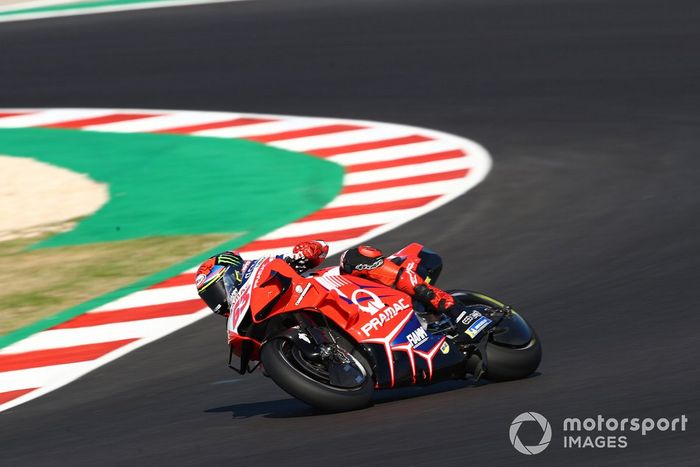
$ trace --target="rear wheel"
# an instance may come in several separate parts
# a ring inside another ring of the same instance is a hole
[[[486,346],[487,362],[487,369],[483,377],[493,381],[506,381],[524,378],[532,374],[537,368],[541,360],[541,346],[539,340],[533,330],[533,337],[526,346],[513,348],[500,345],[490,340]]]
[[[372,398],[374,385],[369,365],[362,355],[345,339],[337,338],[340,348],[340,358],[347,360],[345,364],[337,362],[337,358],[314,359],[306,356],[293,340],[285,338],[275,338],[264,345],[261,351],[261,359],[266,371],[277,385],[294,397],[316,408],[326,411],[336,412],[360,409],[369,406]]]
[[[483,377],[493,381],[504,381],[524,378],[532,374],[538,368],[542,355],[542,351],[540,341],[535,331],[525,320],[521,315],[498,301],[485,295],[463,290],[451,291],[454,298],[464,305],[486,305],[492,312],[492,317],[496,324],[488,336],[488,342],[486,346],[486,359],[487,367]],[[473,374],[481,361],[477,356],[471,356],[468,362],[468,370]]]

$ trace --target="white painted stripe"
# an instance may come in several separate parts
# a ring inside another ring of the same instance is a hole
[[[59,377],[52,379],[50,383],[41,387],[37,390],[29,393],[0,405],[0,412],[19,405],[41,396],[55,390],[104,365],[121,357],[166,335],[163,332],[162,333],[138,340],[119,348],[97,359],[87,362],[86,365],[78,370],[62,373]],[[183,326],[183,327],[208,316],[213,316],[209,310],[187,315],[189,319]],[[26,388],[35,386],[24,386]]]
[[[187,275],[189,276],[189,280],[193,285],[194,283],[194,276],[191,274],[198,270],[199,266],[195,266],[197,267],[190,268],[175,275],[174,275],[166,280],[169,281],[181,276]],[[159,288],[164,288],[162,287],[156,287]],[[189,282],[188,284],[185,285],[189,285]],[[154,284],[157,285],[159,284]]]
[[[380,127],[367,129],[351,130],[323,135],[302,137],[285,140],[275,141],[267,144],[278,148],[301,152],[316,149],[345,146],[346,145],[365,143],[406,136],[412,134],[406,130],[391,128],[384,128]]]
[[[340,275],[323,275],[315,278],[316,281],[325,288],[329,290],[335,289],[339,294],[344,295],[338,288],[351,283],[345,279]]]
[[[0,350],[0,355],[47,349],[84,345],[125,339],[142,338],[159,334],[166,334],[174,331],[191,322],[190,314],[174,316],[100,325],[76,328],[54,329],[40,332]],[[203,302],[203,306],[201,311],[208,310]]]
[[[88,118],[98,117],[113,114],[113,110],[70,109],[57,109],[41,111],[27,115],[5,117],[0,119],[0,128],[13,128],[32,127],[59,123]]]
[[[31,8],[40,8],[57,5],[62,5],[68,3],[76,3],[76,0],[36,0],[29,2],[25,2],[13,3],[6,5],[0,6],[0,13],[7,11],[22,10],[27,10]]]
[[[419,156],[457,149],[460,149],[452,141],[435,140],[396,146],[342,154],[336,155],[325,159],[344,166],[384,161],[393,160],[414,156]]]
[[[381,201],[385,202],[429,196],[446,194],[464,185],[464,179],[458,179],[426,183],[418,185],[412,185],[360,192],[356,193],[342,194],[329,203],[324,207],[337,207],[357,205],[365,205]]]
[[[0,6],[0,12],[3,12],[17,10],[22,10],[35,8],[39,8],[70,3],[77,1],[75,0],[36,0],[34,1],[23,2],[17,3]]]
[[[279,238],[312,235],[319,232],[330,231],[328,230],[336,231],[362,227],[373,225],[380,225],[400,220],[412,214],[417,208],[412,209],[389,211],[338,218],[333,219],[293,223],[278,229],[262,237],[261,240],[273,240]]]
[[[402,166],[390,168],[346,174],[343,184],[346,186],[412,177],[437,173],[447,172],[455,170],[470,168],[472,164],[468,157],[460,157],[452,159]]]
[[[184,301],[198,298],[195,285],[187,285],[149,289],[138,291],[106,304],[92,310],[90,312],[98,312],[119,310],[130,308],[147,306]]]
[[[88,131],[113,132],[127,133],[140,132],[151,132],[180,127],[231,120],[238,117],[235,115],[216,112],[185,112],[174,114],[158,115],[148,118],[88,126],[82,129]]]
[[[469,157],[347,174],[344,186],[450,171],[468,167],[473,168],[464,178],[341,195],[326,206],[333,207],[370,204],[426,196],[440,195],[437,199],[421,207],[380,213],[372,213],[342,218],[294,223],[267,235],[263,239],[304,236],[315,237],[319,233],[373,225],[377,227],[357,237],[328,244],[332,255],[399,226],[454,199],[481,181],[490,169],[490,157],[478,144],[459,137],[431,130],[374,122],[316,118],[302,118],[274,115],[131,110],[59,109],[53,112],[64,112],[64,121],[96,116],[94,111],[106,115],[116,112],[154,114],[164,113],[168,115],[93,127],[124,131],[149,131],[238,118],[270,118],[284,121],[257,125],[258,136],[334,124],[345,124],[369,127],[373,130],[356,130],[328,135],[292,139],[274,143],[297,150],[308,145],[330,147],[414,134],[423,135],[437,140],[332,156],[328,160],[347,165],[392,160],[458,149],[465,151]],[[51,391],[100,366],[179,328],[211,314],[204,306],[201,311],[188,315],[69,329],[57,329],[41,332],[2,350],[0,354],[97,343],[122,339],[139,339],[96,360],[75,366],[75,370],[57,372],[47,379],[38,373],[34,380],[37,384],[26,384],[28,380],[6,377],[4,385],[13,389],[4,389],[0,372],[0,391],[26,388],[41,385],[40,389],[0,406],[0,411],[15,406]],[[91,311],[97,312],[170,303],[197,298],[196,291],[192,284],[181,286],[142,290]],[[201,131],[223,137],[251,136],[251,126]],[[289,253],[293,244],[283,248],[248,252],[242,255],[247,258]],[[35,116],[27,121],[49,118]],[[40,124],[59,123],[61,119],[49,122]]]
[[[328,124],[328,120],[309,118],[301,118],[303,119],[285,120],[263,123],[257,123],[253,125],[243,125],[217,129],[204,130],[192,133],[192,135],[201,136],[231,138],[253,137],[274,134],[282,132],[311,128],[322,125]]]
[[[5,392],[24,389],[40,387],[50,384],[63,378],[68,374],[80,373],[90,366],[91,361],[33,368],[4,372],[0,372],[0,392]]]
[[[324,276],[340,275],[341,274],[339,266],[335,266],[337,267],[333,267],[327,271],[323,273],[323,277]]]
[[[115,12],[173,7],[193,5],[227,3],[245,1],[249,0],[164,0],[162,1],[146,1],[142,3],[120,4],[104,6],[86,7],[77,7],[73,9],[58,10],[27,13],[8,14],[0,16],[0,23],[62,17],[109,13]]]

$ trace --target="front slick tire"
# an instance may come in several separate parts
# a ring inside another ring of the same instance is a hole
[[[277,338],[270,341],[261,348],[261,360],[265,370],[277,385],[294,397],[320,410],[330,412],[340,412],[360,409],[370,406],[373,394],[373,380],[369,375],[360,386],[351,389],[335,387],[316,379],[304,372],[295,362],[291,352],[294,343],[288,339]],[[368,375],[370,371],[363,358],[356,353],[352,352],[356,359],[362,363]]]

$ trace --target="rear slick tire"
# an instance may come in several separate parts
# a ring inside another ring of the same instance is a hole
[[[492,381],[506,381],[526,378],[535,372],[541,362],[542,350],[539,338],[530,324],[520,315],[513,311],[512,315],[499,322],[495,329],[503,328],[501,332],[489,338],[486,348],[487,367],[483,377]],[[467,290],[448,290],[462,305],[484,305],[494,309],[505,307],[503,303],[483,294]],[[478,356],[472,355],[467,362],[468,372],[474,374],[478,367],[480,360]]]
[[[374,385],[370,370],[365,362],[364,358],[358,357],[357,352],[352,352],[355,357],[364,367],[367,377],[359,387],[350,389],[334,387],[313,378],[297,367],[290,356],[290,346],[294,345],[293,341],[282,338],[276,338],[263,345],[261,352],[261,361],[266,371],[277,385],[292,396],[320,410],[330,412],[340,412],[361,409],[370,406],[374,390]]]
[[[538,367],[541,360],[542,351],[538,336],[533,332],[533,336],[530,342],[524,347],[512,348],[503,346],[490,342],[486,345],[487,365],[487,369],[483,377],[492,381],[507,381],[525,378],[531,375]]]

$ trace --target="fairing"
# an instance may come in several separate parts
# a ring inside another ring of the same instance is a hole
[[[243,341],[253,342],[253,350],[245,357],[257,360],[261,341],[250,338],[250,329],[259,326],[278,316],[299,311],[321,313],[367,350],[375,367],[376,385],[380,388],[411,384],[426,384],[437,379],[449,378],[464,371],[464,357],[457,349],[452,349],[442,335],[432,335],[423,329],[414,312],[412,298],[405,293],[362,278],[338,273],[338,268],[330,268],[312,277],[302,277],[281,259],[266,258],[258,261],[231,307],[228,325],[228,339],[234,353],[240,356]],[[406,256],[406,262],[420,263],[421,245],[413,243],[400,252]]]

